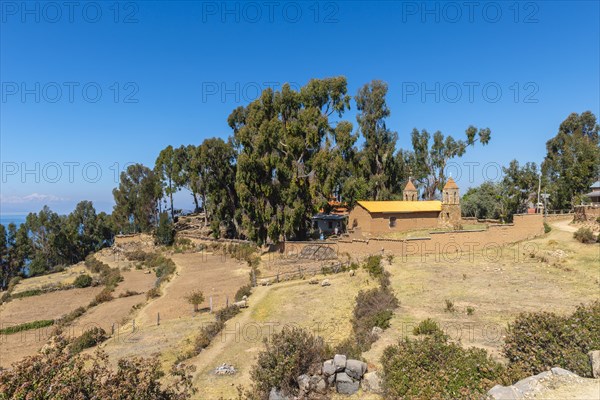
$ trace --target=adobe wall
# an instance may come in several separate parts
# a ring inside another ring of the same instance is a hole
[[[371,214],[362,207],[358,205],[349,213],[349,229],[353,228],[354,221],[356,220],[357,226],[361,231],[363,235],[378,235],[390,233],[422,229],[429,229],[439,227],[439,212],[398,213],[377,213]],[[390,227],[390,217],[396,217],[396,227]]]
[[[466,252],[482,251],[492,251],[498,247],[525,240],[531,239],[544,233],[543,222],[543,216],[539,214],[514,215],[513,224],[495,225],[490,225],[487,230],[467,231],[431,232],[429,237],[425,238],[395,239],[382,239],[378,238],[360,239],[342,239],[335,242],[336,251],[340,254],[349,253],[354,259],[371,254],[393,254],[399,256],[415,256],[427,254],[445,254],[449,255]],[[315,244],[315,242],[287,242],[285,246],[293,246],[294,250],[300,252],[305,245]]]

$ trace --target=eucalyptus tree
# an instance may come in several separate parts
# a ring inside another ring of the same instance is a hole
[[[180,152],[176,152],[170,144],[158,154],[160,155],[156,159],[154,171],[157,177],[160,179],[163,193],[169,198],[171,218],[174,218],[174,213],[173,194],[179,190],[182,184],[181,179],[182,161]]]

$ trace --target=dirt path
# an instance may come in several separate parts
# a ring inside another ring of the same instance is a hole
[[[571,225],[570,224],[571,220],[569,218],[568,220],[564,220],[558,221],[551,223],[552,226],[564,231],[569,232],[576,232],[578,228]]]

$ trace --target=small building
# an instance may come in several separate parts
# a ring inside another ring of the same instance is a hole
[[[442,200],[419,201],[417,189],[409,179],[403,193],[403,201],[359,201],[349,215],[349,228],[363,235],[377,235],[389,233],[422,229],[428,229],[449,226],[453,227],[459,225],[461,221],[460,196],[458,187],[453,179],[449,178],[442,192]]]
[[[586,194],[586,195],[590,200],[592,204],[600,204],[600,180],[592,184],[590,188],[591,192]]]
[[[331,235],[336,233],[336,227],[337,229],[337,233],[345,232],[346,226],[346,221],[347,215],[331,214],[320,213],[312,216],[313,229],[317,232],[322,233],[325,235]]]

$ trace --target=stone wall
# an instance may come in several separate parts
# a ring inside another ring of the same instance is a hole
[[[355,258],[371,254],[391,254],[405,256],[416,256],[428,254],[445,254],[449,256],[457,253],[479,251],[492,251],[497,247],[533,238],[544,234],[543,221],[543,216],[539,214],[514,215],[513,224],[503,224],[489,225],[488,230],[435,232],[430,232],[430,237],[424,238],[390,239],[375,238],[363,239],[341,239],[334,242],[335,249],[339,254],[348,253]],[[295,252],[302,251],[303,246],[314,245],[315,242],[286,242],[285,247],[292,246]]]

